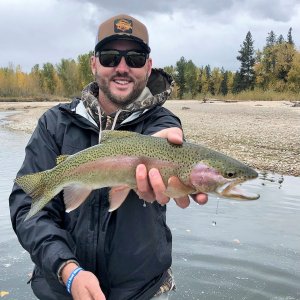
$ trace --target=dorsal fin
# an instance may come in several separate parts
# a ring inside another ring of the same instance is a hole
[[[127,131],[109,130],[105,130],[103,131],[102,132],[101,139],[101,143],[106,142],[108,142],[113,139],[120,139],[124,138],[133,137],[138,135],[138,133],[134,132]]]
[[[57,165],[61,163],[66,160],[69,156],[70,155],[61,155],[56,158],[56,163]]]

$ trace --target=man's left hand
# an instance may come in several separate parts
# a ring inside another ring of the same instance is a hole
[[[162,205],[167,204],[171,199],[164,194],[166,187],[158,170],[154,168],[150,169],[148,173],[146,167],[144,164],[139,164],[136,170],[137,192],[140,198],[146,201],[151,202],[156,200]],[[183,144],[183,133],[181,129],[176,127],[164,129],[152,135],[157,137],[166,138],[170,143],[179,144]],[[176,198],[174,199],[177,205],[182,208],[185,208],[189,206],[190,202],[189,196],[183,196],[185,197]],[[193,200],[200,204],[205,204],[208,200],[207,194],[203,193],[199,193],[191,196]]]

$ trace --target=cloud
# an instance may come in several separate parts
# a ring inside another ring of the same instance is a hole
[[[0,50],[1,66],[4,60],[19,64],[26,69],[36,63],[48,62],[58,62],[58,57],[63,58],[75,57],[79,54],[92,49],[94,44],[91,41],[92,33],[91,33],[85,16],[90,14],[91,10],[89,6],[78,3],[74,3],[70,6],[66,2],[45,0],[41,6],[41,1],[28,0],[26,5],[20,1],[12,0],[4,5],[2,1],[0,5],[1,16],[0,17],[0,28],[1,46]]]
[[[173,64],[183,56],[187,59],[192,59],[195,64],[199,66],[209,64],[213,67],[222,67],[226,69],[235,70],[240,66],[236,58],[239,49],[248,31],[252,33],[255,50],[263,47],[268,33],[272,30],[278,35],[282,33],[285,38],[289,28],[294,28],[292,33],[297,46],[299,45],[298,36],[300,36],[300,3],[295,0],[213,0],[207,1],[185,0],[167,0],[147,1],[133,0],[129,1],[79,0],[26,0],[0,0],[0,36],[1,40],[0,55],[0,66],[7,66],[9,62],[20,64],[25,71],[29,71],[37,63],[42,64],[48,62],[56,64],[63,58],[74,58],[93,49],[97,27],[100,22],[120,13],[127,13],[139,19],[147,25],[149,31],[154,65],[160,67]]]
[[[270,1],[252,0],[248,0],[243,3],[242,7],[249,12],[251,16],[255,19],[265,18],[276,21],[284,22],[288,22],[297,12],[294,7],[299,7],[299,1],[295,0],[276,0]]]
[[[226,0],[228,1],[220,0],[201,1],[193,0],[173,0],[171,3],[169,0],[149,1],[131,0],[129,9],[129,3],[125,1],[83,0],[76,0],[81,3],[89,3],[95,6],[100,13],[103,10],[107,11],[113,14],[125,13],[130,11],[130,14],[136,14],[140,16],[145,16],[152,15],[155,13],[171,15],[180,11],[186,13],[187,18],[191,12],[193,12],[200,15],[213,16],[225,11],[230,12],[227,17],[230,18],[240,11],[247,11],[254,18],[268,18],[275,21],[288,21],[295,12],[293,8],[300,5],[298,0]]]

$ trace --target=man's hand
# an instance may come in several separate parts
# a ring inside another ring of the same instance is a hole
[[[74,300],[105,300],[106,298],[101,289],[97,278],[92,272],[81,270],[75,277],[72,284],[71,289],[71,293]],[[71,263],[65,266],[62,271],[62,278],[64,283],[66,283],[72,271],[76,269],[78,265]]]
[[[158,170],[154,168],[150,169],[148,173],[145,165],[142,164],[137,166],[136,172],[137,188],[137,192],[140,198],[146,201],[151,202],[157,200],[160,204],[164,205],[170,201],[170,198],[165,195],[166,187]],[[176,127],[165,129],[158,132],[153,135],[158,137],[165,138],[171,143],[178,144],[182,144],[183,140],[183,134],[181,129]],[[207,194],[203,193],[199,193],[190,197],[199,204],[205,204],[208,200]],[[174,199],[176,203],[179,207],[184,208],[188,207],[190,203],[190,200],[188,196],[178,198]]]

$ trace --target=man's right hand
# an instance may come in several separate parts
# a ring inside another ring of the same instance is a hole
[[[75,277],[72,284],[71,289],[71,293],[74,300],[105,300],[106,298],[102,291],[98,280],[96,276],[92,272],[81,270]],[[66,284],[68,279],[71,274],[78,266],[73,263],[69,263],[63,268],[62,273],[62,281]]]

